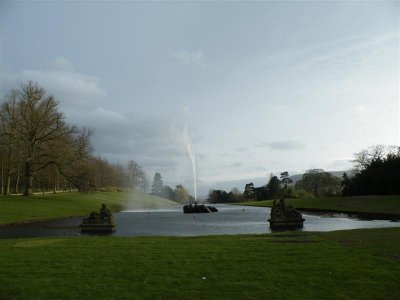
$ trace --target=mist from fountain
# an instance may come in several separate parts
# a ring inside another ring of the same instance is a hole
[[[188,131],[188,127],[187,125],[184,129],[184,139],[189,156],[192,166],[193,179],[194,193],[194,197],[195,203],[197,200],[197,176],[196,163],[196,159],[194,150],[193,145]]]

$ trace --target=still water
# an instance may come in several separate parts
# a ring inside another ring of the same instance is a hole
[[[124,211],[113,215],[118,225],[116,232],[112,233],[113,236],[189,236],[231,234],[258,234],[271,232],[267,220],[270,214],[270,208],[251,207],[222,205],[215,205],[220,212],[205,214],[183,214],[181,206],[165,209]],[[79,225],[83,218],[69,218],[24,224],[0,226],[0,238],[36,237],[45,236],[72,236],[81,235],[87,236],[91,234],[80,234]],[[387,220],[372,220],[368,221],[350,217],[344,214],[336,215],[314,215],[302,213],[305,219],[303,231],[329,231],[349,229],[367,228],[400,227],[400,222],[391,222]]]

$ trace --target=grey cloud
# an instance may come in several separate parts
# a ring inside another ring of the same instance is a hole
[[[246,152],[248,149],[245,147],[240,147],[236,149],[238,152]]]
[[[227,153],[222,153],[217,156],[222,157],[226,157],[230,155]]]
[[[122,114],[115,112],[102,109],[98,109],[81,115],[75,114],[74,116],[79,124],[83,123],[96,129],[96,133],[93,137],[93,144],[95,148],[95,152],[102,156],[107,157],[123,164],[132,159],[138,162],[144,169],[150,177],[156,172],[160,172],[165,179],[174,178],[179,174],[190,174],[191,167],[189,163],[188,155],[185,143],[184,145],[183,132],[184,124],[180,123],[179,118],[174,118],[167,116],[162,116],[130,114]]]
[[[224,168],[233,168],[242,167],[243,165],[243,163],[235,163],[231,164],[222,166]]]
[[[256,147],[267,147],[271,149],[272,150],[295,150],[304,148],[304,147],[303,143],[297,141],[291,140],[282,140],[284,141],[270,142],[264,142],[260,144],[256,145]]]
[[[145,118],[137,116],[128,118],[124,116],[119,119],[114,119],[107,122],[100,118],[96,118],[95,113],[92,119],[93,125],[96,129],[96,133],[93,138],[93,142],[98,153],[103,154],[110,153],[127,156],[132,155],[138,162],[146,167],[153,169],[161,168],[165,167],[171,170],[179,164],[181,160],[187,157],[186,149],[181,139],[182,129],[182,125],[168,118],[156,118],[148,116]]]
[[[265,172],[267,169],[264,167],[254,166],[252,166],[247,169],[250,171],[261,171]]]
[[[97,153],[102,156],[107,157],[123,164],[130,160],[135,160],[141,165],[150,177],[156,172],[160,172],[165,180],[176,178],[176,174],[189,174],[190,169],[188,157],[185,146],[180,139],[178,135],[173,134],[169,127],[174,126],[177,133],[181,127],[172,121],[165,119],[152,118],[152,122],[139,118],[129,120],[123,119],[119,123],[115,121],[105,128],[99,124],[100,120],[92,125],[96,128],[96,133],[93,138],[93,143]]]
[[[196,153],[195,156],[196,154],[196,159],[200,160],[204,160],[206,157],[207,156],[203,153]]]
[[[80,126],[85,126],[96,129],[92,139],[96,154],[106,158],[110,161],[123,164],[130,160],[136,160],[150,174],[155,171],[172,173],[178,170],[186,160],[188,155],[183,137],[184,124],[180,123],[181,115],[142,115],[131,113],[122,113],[99,106],[99,100],[106,98],[106,91],[101,88],[97,78],[78,73],[68,61],[61,57],[53,61],[49,70],[26,70],[17,75],[8,74],[1,79],[8,89],[18,87],[19,83],[29,80],[37,81],[40,86],[44,87],[49,94],[53,94],[56,99],[60,101],[60,109],[65,115],[68,122]]]

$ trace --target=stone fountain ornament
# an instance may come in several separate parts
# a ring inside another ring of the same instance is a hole
[[[300,212],[296,210],[293,206],[289,205],[287,207],[283,198],[278,201],[274,199],[273,205],[271,209],[270,219],[268,219],[271,229],[291,229],[302,228],[305,220]]]
[[[184,205],[183,210],[184,213],[207,213],[218,212],[218,210],[216,207],[205,205],[200,205],[196,203],[194,205],[192,204]]]
[[[91,212],[89,216],[83,219],[82,223],[80,225],[82,232],[89,233],[109,233],[115,231],[117,225],[114,220],[113,216],[110,210],[106,208],[106,206],[103,202],[101,209],[97,212]]]

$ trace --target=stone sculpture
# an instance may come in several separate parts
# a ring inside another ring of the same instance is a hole
[[[184,205],[183,210],[184,213],[205,213],[218,212],[218,210],[216,207],[205,205],[199,205],[196,203],[194,204]]]
[[[97,212],[91,212],[88,217],[83,219],[82,223],[80,226],[82,232],[91,232],[95,233],[108,232],[112,232],[116,230],[117,225],[114,220],[113,216],[111,212],[103,202],[101,209]]]
[[[268,220],[272,229],[300,228],[303,227],[304,218],[302,218],[302,214],[296,210],[292,205],[286,206],[283,198],[278,201],[274,199],[273,205],[271,211],[270,219]]]

